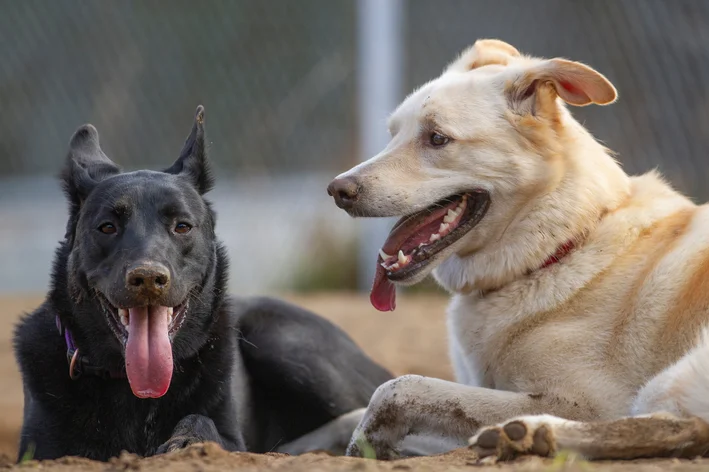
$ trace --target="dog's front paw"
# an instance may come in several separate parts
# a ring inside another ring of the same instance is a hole
[[[189,415],[182,419],[175,428],[171,437],[157,449],[156,454],[162,454],[188,447],[193,444],[208,442],[214,442],[223,447],[222,439],[212,419],[202,415],[193,414],[195,415]]]
[[[410,387],[415,387],[422,381],[423,377],[408,375],[387,382],[378,387],[372,396],[370,403],[352,437],[347,450],[347,455],[351,456],[390,460],[402,457],[397,448],[408,434],[410,429],[410,419],[406,412],[416,400],[406,396],[406,392]]]
[[[191,445],[200,443],[204,442],[201,438],[186,436],[173,436],[166,442],[160,446],[157,450],[156,454],[164,454],[170,452],[176,451],[187,447]]]
[[[469,440],[470,447],[474,450],[480,459],[495,457],[499,461],[511,460],[521,455],[536,455],[545,457],[554,455],[556,451],[556,444],[553,434],[553,428],[556,423],[566,421],[562,419],[547,415],[529,416],[517,418],[495,426],[482,428],[476,435]]]

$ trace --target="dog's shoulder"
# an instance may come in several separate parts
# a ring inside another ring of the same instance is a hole
[[[14,330],[13,337],[13,345],[15,353],[22,367],[26,365],[33,365],[39,361],[44,362],[49,356],[50,352],[65,349],[64,341],[60,334],[49,302],[45,301],[42,305],[32,312],[21,317]]]
[[[13,347],[25,388],[32,392],[51,392],[63,385],[68,377],[68,365],[66,361],[66,345],[56,326],[55,317],[49,302],[45,302],[33,312],[23,316],[15,328],[13,335]]]

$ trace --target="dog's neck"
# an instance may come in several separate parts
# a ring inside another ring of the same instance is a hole
[[[436,269],[434,274],[439,283],[450,292],[462,294],[486,292],[500,289],[511,282],[542,268],[547,260],[566,244],[577,248],[604,216],[620,206],[630,196],[630,180],[604,147],[600,144],[574,119],[567,114],[563,131],[565,135],[558,137],[564,145],[560,157],[558,181],[555,186],[532,198],[519,209],[500,237],[469,255],[452,255]]]
[[[73,381],[85,375],[104,378],[123,379],[127,378],[125,368],[118,371],[109,370],[102,367],[91,362],[88,357],[81,353],[74,340],[73,334],[69,327],[65,326],[58,315],[55,318],[56,325],[60,335],[64,337],[67,348],[66,354],[68,367],[68,375]]]

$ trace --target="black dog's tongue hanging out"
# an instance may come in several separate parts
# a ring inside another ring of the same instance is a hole
[[[169,320],[172,308],[161,306],[135,307],[128,310],[128,338],[125,350],[126,371],[133,394],[141,398],[155,398],[163,396],[169,388],[173,371],[173,362],[172,349],[169,333]]]

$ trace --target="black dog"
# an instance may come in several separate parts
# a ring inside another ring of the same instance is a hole
[[[71,209],[65,237],[56,252],[50,293],[42,306],[22,320],[15,332],[15,351],[24,383],[24,421],[19,452],[41,460],[70,455],[106,460],[125,450],[145,456],[180,448],[195,442],[214,441],[231,451],[268,451],[297,438],[357,408],[365,407],[376,387],[392,376],[373,362],[340,329],[313,314],[273,299],[236,300],[225,297],[227,256],[215,236],[215,214],[203,196],[213,185],[206,158],[203,123],[205,110],[199,106],[191,133],[177,161],[164,172],[144,171],[124,173],[102,152],[94,126],[83,126],[73,135],[62,179]]]

